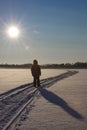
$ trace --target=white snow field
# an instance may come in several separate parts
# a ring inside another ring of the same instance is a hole
[[[87,72],[86,68],[85,70],[72,70],[66,71],[68,70],[63,70],[60,74],[57,69],[55,72],[57,71],[57,74],[55,75],[50,70],[49,74],[51,75],[46,75],[45,79],[41,80],[41,87],[35,88],[34,88],[32,83],[25,85],[23,85],[10,91],[4,93],[0,95],[0,130],[86,130],[87,128]]]
[[[0,69],[0,93],[2,93],[6,91],[19,86],[24,84],[31,83],[33,79],[32,78],[30,69]],[[67,70],[58,69],[60,70],[55,69],[57,70],[53,69],[42,69],[42,74],[41,79],[57,75],[62,73],[66,71]]]
[[[87,70],[77,70],[80,72],[75,75],[69,77],[57,82],[53,85],[47,88],[42,88],[38,90],[40,93],[33,105],[26,118],[25,121],[21,119],[19,122],[20,122],[20,127],[19,125],[18,130],[87,130]]]

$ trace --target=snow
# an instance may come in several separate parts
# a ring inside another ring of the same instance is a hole
[[[86,130],[87,128],[87,70],[77,70],[80,72],[75,75],[69,77],[57,82],[53,85],[47,88],[39,88],[38,91],[38,96],[37,94],[32,104],[27,107],[27,113],[28,114],[24,113],[26,118],[22,120],[20,116],[19,123],[21,125],[18,125],[18,121],[15,123],[17,123],[15,128],[16,128],[19,130]],[[28,110],[29,108],[29,112]],[[23,117],[23,114],[22,115]]]
[[[0,69],[0,93],[2,93],[11,89],[19,86],[24,84],[31,83],[33,79],[32,78],[30,69]],[[53,76],[60,74],[66,71],[67,70],[58,69],[60,70],[50,69],[42,69],[42,74],[41,79],[42,79]]]
[[[18,82],[15,81],[19,81],[20,81],[20,85],[22,84],[26,84],[28,80],[31,82],[32,80],[32,76],[28,77],[29,75],[28,70],[16,70],[16,69],[8,71],[3,69],[4,70],[0,70],[2,73],[2,78],[0,75],[0,80],[5,81],[3,80],[4,76],[3,72],[5,72],[5,75],[7,78],[8,90],[14,88],[14,90],[4,94],[0,96],[0,130],[2,130],[2,128],[4,128],[3,130],[7,130],[6,125],[9,126],[12,119],[13,121],[12,125],[7,129],[11,130],[86,130],[87,128],[87,70],[71,70],[66,73],[67,70],[43,70],[41,79],[46,78],[46,79],[41,81],[42,83],[40,88],[36,88],[32,87],[32,84],[24,85],[19,88],[19,89],[14,87],[16,86],[14,84],[18,85]],[[14,82],[13,80],[13,85],[9,86],[10,80],[11,82],[14,78],[15,76],[15,80]],[[3,85],[6,85],[6,81],[5,84],[3,81]],[[6,92],[6,88],[4,88]],[[31,80],[28,79],[29,77]],[[78,73],[75,72],[78,71]],[[29,103],[26,102],[29,101]],[[57,75],[59,76],[54,76]],[[52,78],[47,78],[50,77]]]

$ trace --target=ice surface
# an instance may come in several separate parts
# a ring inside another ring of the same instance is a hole
[[[44,85],[43,83],[43,88],[33,88],[38,91],[36,92],[38,93],[34,94],[34,98],[32,102],[26,108],[21,114],[19,117],[13,124],[9,129],[10,130],[86,130],[87,128],[87,71],[86,69],[84,70],[76,70],[80,72],[75,75],[72,75],[72,73],[67,77],[67,74],[62,74],[64,75],[62,76],[66,75],[67,78],[61,78],[63,79],[59,80],[53,84],[51,81],[50,85]],[[5,87],[0,88],[4,91],[14,88],[16,86],[27,83],[32,82],[32,77],[30,71],[31,70],[13,69],[1,69],[0,72],[1,72],[0,79],[0,86],[1,84]],[[31,95],[31,90],[30,92],[28,88],[28,91],[18,93],[15,93],[13,97],[13,94],[11,99],[10,97],[12,96],[7,97],[4,101],[1,96],[0,109],[0,111],[2,115],[1,118],[7,117],[10,118],[7,115],[11,114],[10,116],[14,116],[12,114],[13,114],[17,115],[13,112],[15,106],[16,108],[17,106],[17,101],[19,105],[22,98],[26,97],[27,93],[30,97],[29,93],[29,91]],[[59,78],[60,79],[61,75],[59,74],[64,73],[68,70],[51,70],[43,69],[42,71],[42,75],[41,79],[46,78],[47,78],[46,84],[47,83],[49,83],[48,77],[51,77],[56,75],[60,75]],[[6,111],[2,113],[2,109],[4,111],[6,108]],[[7,89],[4,85],[8,85]],[[12,108],[12,113],[10,112],[11,110]],[[52,80],[55,78],[51,78]],[[4,121],[3,119],[3,123],[4,125]],[[31,87],[30,90],[32,89]],[[21,110],[21,105],[20,108]]]

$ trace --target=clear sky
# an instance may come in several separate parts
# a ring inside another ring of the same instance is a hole
[[[36,59],[38,60],[40,64],[53,63],[66,63],[68,62],[73,63],[78,61],[83,62],[87,62],[87,0],[0,0],[0,63],[13,63],[17,64],[26,63],[30,63],[34,60],[32,59]],[[6,32],[6,28],[11,26],[12,24],[18,26],[20,31],[20,34],[18,38],[14,39],[10,38],[7,34]]]

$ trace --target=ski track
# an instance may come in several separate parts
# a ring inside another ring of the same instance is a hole
[[[8,130],[10,127],[18,117],[23,111],[26,107],[28,105],[32,102],[35,96],[37,96],[38,90],[37,88],[33,87],[33,83],[29,83],[31,84],[26,84],[18,87],[14,89],[8,91],[2,94],[0,94],[0,130]],[[66,72],[62,74],[52,77],[51,77],[44,79],[41,80],[41,87],[49,87],[59,80],[61,80],[68,77],[73,75],[79,72],[75,71],[69,71],[67,72]]]

